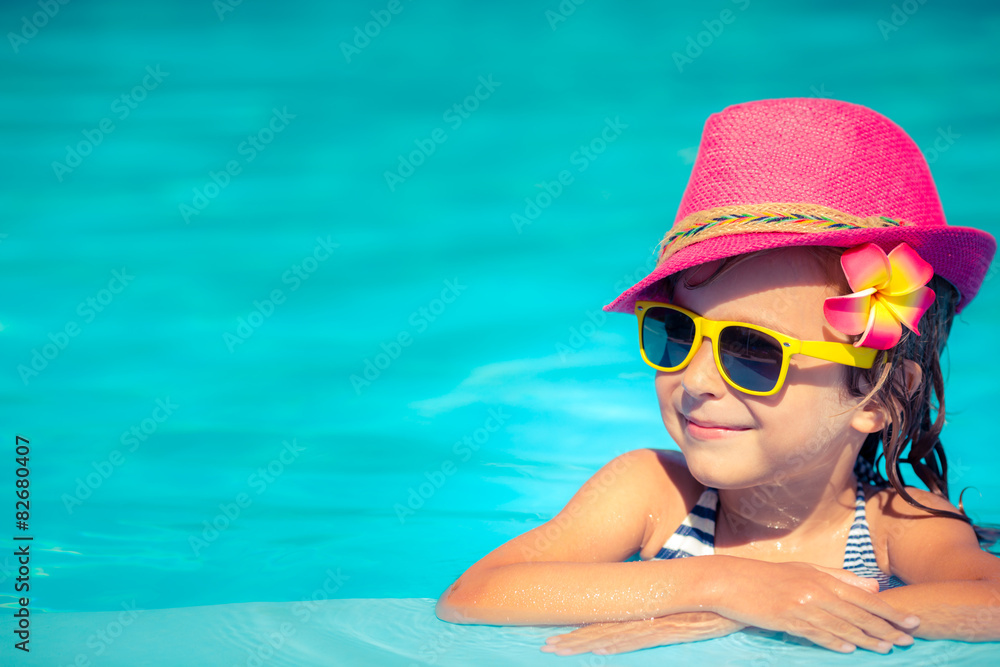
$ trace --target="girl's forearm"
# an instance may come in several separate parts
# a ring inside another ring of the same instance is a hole
[[[964,641],[1000,641],[1000,582],[982,580],[976,581],[963,580],[910,585],[881,592],[879,596],[894,607],[917,616],[921,619],[920,626],[910,633],[914,636],[925,639],[954,639]]]
[[[507,625],[568,625],[597,622],[634,620],[705,609],[712,574],[724,566],[716,560],[725,556],[704,556],[696,558],[661,561],[638,561],[614,563],[544,562],[515,563],[490,569],[471,577],[465,575],[443,594],[437,605],[437,616],[450,622]]]

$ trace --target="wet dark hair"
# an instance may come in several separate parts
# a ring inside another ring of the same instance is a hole
[[[956,518],[972,525],[982,546],[987,549],[1000,541],[1000,530],[995,526],[976,526],[965,513],[959,496],[959,512],[928,507],[915,500],[907,490],[900,464],[907,463],[930,492],[948,500],[947,461],[940,434],[945,422],[944,377],[941,360],[954,317],[960,294],[950,283],[935,275],[928,284],[937,296],[921,319],[919,337],[904,326],[901,340],[892,349],[879,351],[870,370],[845,366],[846,388],[850,396],[862,399],[862,405],[872,402],[887,416],[883,430],[867,435],[858,457],[869,464],[877,481],[882,481],[878,461],[883,458],[888,483],[908,504],[936,516]],[[669,299],[678,285],[693,289],[706,285],[749,258],[774,251],[766,250],[728,258],[698,273],[698,281],[692,284],[693,269],[668,276],[656,286],[659,293]],[[824,247],[806,247],[820,264],[830,282],[845,294],[851,291],[839,262],[844,248]],[[914,388],[907,388],[906,360],[917,363],[922,371],[920,380]]]

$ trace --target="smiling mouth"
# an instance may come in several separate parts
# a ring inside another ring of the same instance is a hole
[[[714,424],[709,422],[700,422],[687,416],[682,414],[683,425],[686,432],[693,437],[700,439],[716,439],[733,435],[750,429],[747,427]]]

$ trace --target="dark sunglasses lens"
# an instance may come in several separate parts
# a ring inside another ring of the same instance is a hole
[[[694,340],[695,328],[694,322],[687,316],[675,310],[654,306],[647,309],[644,317],[641,344],[648,360],[655,365],[664,368],[673,368],[678,366],[684,361],[691,349]]]
[[[783,352],[780,344],[775,338],[762,332],[739,326],[725,327],[720,334],[718,343],[721,361],[728,377],[737,385],[748,390],[765,392],[774,388],[779,378],[782,364]]]

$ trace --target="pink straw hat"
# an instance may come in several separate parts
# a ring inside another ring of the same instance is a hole
[[[977,293],[996,249],[995,239],[983,230],[948,226],[927,163],[914,141],[896,123],[864,106],[829,99],[791,98],[755,101],[729,107],[707,119],[696,160],[674,224],[661,241],[659,262],[652,272],[603,308],[607,311],[633,313],[636,301],[653,295],[652,285],[666,276],[709,261],[760,250],[793,246],[853,247],[871,241],[887,252],[905,241],[940,275],[960,291],[959,312]]]

